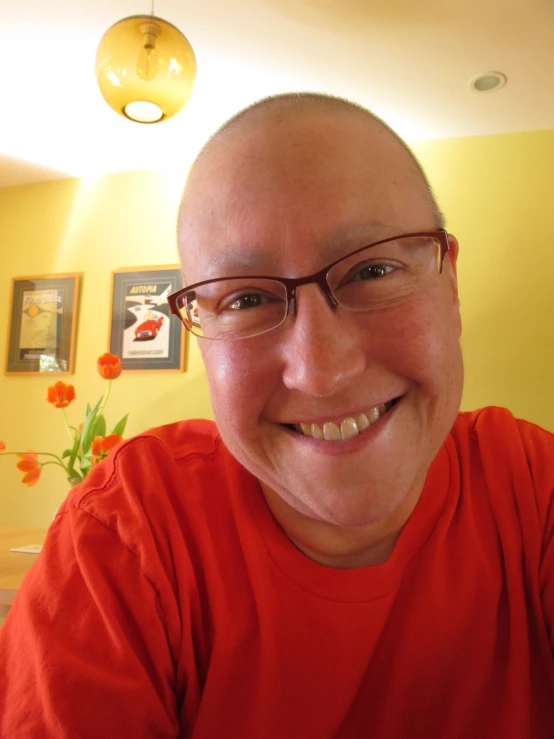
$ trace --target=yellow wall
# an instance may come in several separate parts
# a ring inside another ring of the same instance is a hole
[[[176,211],[184,177],[173,178],[155,171],[106,176],[90,182],[74,180],[0,190],[0,306],[5,310],[0,325],[0,437],[9,447],[60,452],[68,445],[60,411],[45,402],[46,388],[58,378],[75,384],[78,399],[67,408],[68,419],[76,424],[81,421],[86,401],[94,403],[108,386],[96,373],[96,358],[108,349],[109,309],[111,270],[119,267],[172,264],[177,263],[175,231]],[[76,272],[82,275],[80,310],[78,326],[75,374],[61,377],[3,376],[11,277]],[[106,413],[108,424],[112,424],[129,410],[130,414],[126,435],[137,433],[151,426],[188,417],[212,417],[206,382],[196,343],[188,341],[188,364],[186,373],[139,374],[127,373],[114,382]],[[41,478],[33,488],[22,486],[13,456],[0,458],[0,525],[45,526],[69,490],[62,470],[53,466],[44,468]]]
[[[447,218],[448,229],[460,240],[459,285],[464,326],[462,340],[466,371],[463,407],[467,409],[494,404],[508,407],[514,413],[554,432],[554,131],[533,132],[426,142],[414,147],[428,173]]]
[[[553,384],[554,374],[554,289],[551,284],[554,271],[554,207],[554,131],[424,142],[413,147],[425,167],[447,217],[449,228],[461,242],[459,273],[464,328],[463,347],[466,365],[465,409],[493,403],[508,406],[515,413],[554,430]],[[176,178],[162,173],[142,172],[108,176],[89,182],[76,180],[0,190],[0,306],[7,312],[0,324],[0,365],[4,366],[10,277],[79,271],[83,276],[75,372],[69,379],[76,387],[78,399],[67,410],[72,421],[79,422],[86,400],[94,402],[106,386],[95,371],[95,358],[106,350],[108,338],[110,270],[129,266],[176,263],[175,214],[184,175]],[[185,374],[125,374],[114,383],[107,412],[108,424],[130,410],[129,435],[158,424],[184,418],[211,415],[207,386],[195,340],[189,342],[188,369]],[[0,373],[0,438],[13,447],[60,451],[66,444],[59,411],[45,403],[46,390],[53,377],[6,377]],[[0,525],[45,526],[68,490],[61,471],[48,466],[36,486],[25,488],[11,458],[0,459]]]

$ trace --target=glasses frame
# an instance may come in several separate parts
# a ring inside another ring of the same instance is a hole
[[[273,330],[282,324],[289,315],[296,315],[296,305],[297,301],[296,292],[298,287],[308,284],[318,284],[331,307],[336,308],[339,304],[333,293],[327,280],[327,276],[331,269],[343,261],[367,249],[400,239],[420,237],[436,238],[440,244],[440,253],[439,274],[441,274],[444,258],[450,249],[447,230],[439,229],[434,231],[415,232],[389,237],[359,248],[339,258],[315,273],[303,277],[295,278],[278,277],[270,275],[234,275],[200,281],[182,288],[174,293],[168,295],[167,299],[171,312],[179,318],[187,330],[199,338],[210,340],[224,340],[217,337],[208,337],[197,335],[185,321],[177,304],[180,297],[208,283],[215,283],[228,280],[251,278],[252,279],[267,279],[284,285],[286,292],[286,310],[282,321],[275,326],[262,332],[245,337],[237,337],[233,340],[258,336]],[[225,337],[227,341],[234,337]]]

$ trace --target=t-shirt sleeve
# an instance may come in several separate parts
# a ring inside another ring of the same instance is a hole
[[[0,737],[12,739],[77,739],[98,739],[102,737],[132,737],[136,739],[175,739],[179,732],[174,684],[175,671],[163,613],[155,586],[142,571],[137,555],[110,528],[83,509],[70,507],[57,516],[50,528],[44,548],[26,579],[0,632]]]
[[[535,491],[537,511],[542,531],[542,538],[540,556],[539,581],[539,589],[544,617],[549,636],[551,647],[554,653],[554,435],[530,423],[519,421],[519,429],[522,437]]]

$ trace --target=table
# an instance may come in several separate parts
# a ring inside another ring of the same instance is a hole
[[[46,534],[46,529],[37,529],[0,526],[0,620],[6,615],[25,576],[36,560],[37,554],[9,552],[10,548],[20,546],[32,544],[43,544]]]

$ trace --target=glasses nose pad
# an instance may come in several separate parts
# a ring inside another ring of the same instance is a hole
[[[287,310],[287,315],[291,316],[296,317],[297,313],[297,302],[296,289],[294,289],[289,298]]]
[[[330,284],[327,279],[324,279],[319,282],[320,287],[325,296],[330,307],[334,309],[338,306],[338,302],[331,290]]]

